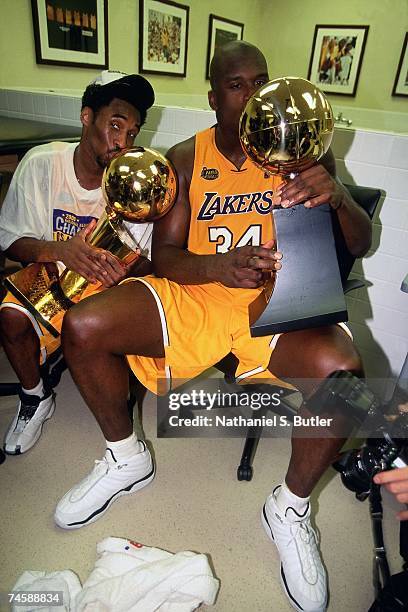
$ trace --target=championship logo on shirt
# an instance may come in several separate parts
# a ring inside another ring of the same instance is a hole
[[[55,209],[53,212],[53,240],[57,241],[68,240],[92,221],[96,217],[90,216],[83,216],[74,214],[63,210]]]
[[[219,171],[215,168],[208,168],[204,166],[202,169],[200,177],[206,180],[214,180],[218,178],[219,176]]]

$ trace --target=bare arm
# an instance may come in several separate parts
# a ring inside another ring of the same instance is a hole
[[[189,200],[189,190],[193,168],[195,139],[192,138],[168,150],[167,157],[172,161],[178,176],[179,188],[177,200],[170,212],[154,224],[152,248],[152,259],[154,270],[157,276],[164,277],[182,284],[201,284],[216,281],[231,287],[257,287],[263,284],[262,269],[275,270],[281,267],[279,261],[281,255],[272,250],[273,243],[269,243],[263,247],[247,246],[233,249],[226,254],[198,255],[187,251],[188,234],[191,214]]]
[[[281,202],[283,206],[291,206],[304,202],[306,207],[312,207],[327,203],[336,211],[340,226],[347,246],[351,254],[357,257],[362,257],[370,248],[372,236],[371,221],[366,213],[351,197],[347,189],[335,180],[336,172],[334,156],[330,148],[319,163],[304,171],[284,186],[281,191]]]

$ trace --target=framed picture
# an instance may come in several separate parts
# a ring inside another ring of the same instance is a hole
[[[408,31],[405,35],[405,37],[399,62],[393,89],[392,94],[394,96],[408,96]]]
[[[72,66],[88,68],[108,68],[108,17],[107,0],[31,0],[36,57],[37,64],[46,64]]]
[[[308,79],[325,92],[342,95],[355,96],[368,32],[370,26],[344,26],[316,25],[315,29],[308,74]]]
[[[140,0],[139,37],[139,69],[141,73],[168,75],[186,77],[189,18],[189,7],[169,0]]]
[[[208,47],[207,54],[207,63],[206,78],[209,79],[209,75],[210,63],[216,48],[225,44],[231,41],[243,39],[244,24],[216,16],[217,15],[210,14],[209,27]]]

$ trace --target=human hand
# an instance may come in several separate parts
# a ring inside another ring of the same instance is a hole
[[[271,274],[281,269],[282,265],[280,261],[282,258],[282,253],[274,250],[275,242],[273,239],[260,246],[244,246],[233,249],[224,254],[216,255],[217,266],[216,275],[216,279],[224,285],[229,287],[250,288],[256,288],[264,284],[265,278],[265,274]]]
[[[340,184],[332,177],[323,165],[319,164],[315,164],[280,186],[275,194],[280,197],[280,203],[283,208],[291,207],[298,204],[303,203],[306,208],[311,208],[328,203],[335,210],[341,206],[343,199],[344,191]]]
[[[118,258],[107,251],[88,244],[88,240],[96,225],[96,221],[94,219],[71,239],[67,241],[63,241],[56,243],[58,250],[58,259],[61,260],[68,269],[76,272],[85,278],[88,282],[93,283],[100,282],[103,286],[108,287],[114,285],[126,276],[126,267]]]
[[[395,496],[396,500],[402,503],[408,503],[408,467],[403,467],[381,472],[375,475],[373,479],[376,484],[382,485]],[[408,510],[405,510],[398,513],[397,516],[400,520],[408,520]]]

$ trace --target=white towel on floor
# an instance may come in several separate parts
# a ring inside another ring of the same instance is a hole
[[[219,586],[219,581],[214,578],[206,556],[188,551],[173,554],[157,548],[149,547],[121,538],[108,538],[97,544],[98,559],[93,570],[76,599],[76,612],[105,612],[114,610],[116,612],[189,612],[196,609],[202,603],[213,605]]]
[[[67,570],[48,573],[37,571],[27,571],[22,574],[14,586],[12,591],[63,591],[63,607],[36,607],[34,612],[52,612],[61,610],[70,612],[192,612],[202,603],[209,605],[214,603],[219,587],[219,581],[213,577],[206,555],[185,551],[174,554],[160,549],[146,546],[126,539],[109,537],[97,544],[98,559],[93,570],[81,589],[80,581],[74,572]],[[20,606],[11,608],[16,612],[31,612],[33,606]]]
[[[11,604],[11,610],[14,612],[29,612],[34,609],[37,612],[54,612],[57,610],[67,612],[75,612],[75,598],[82,588],[80,581],[76,574],[70,570],[64,570],[48,573],[41,571],[25,571],[19,578],[11,591],[36,592],[44,592],[48,593],[57,591],[62,593],[62,601],[63,605],[59,607],[51,607],[46,604],[43,606],[36,604],[35,608],[29,604],[25,605],[19,604],[18,606]]]

